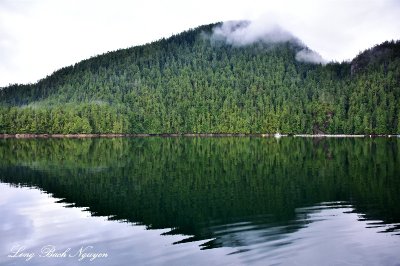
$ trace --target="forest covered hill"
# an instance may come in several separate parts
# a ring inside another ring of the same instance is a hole
[[[0,89],[0,133],[200,133],[306,133],[389,134],[400,133],[400,41],[382,43],[360,54],[350,62],[321,64],[307,58],[313,52],[295,38],[270,41],[260,40],[244,45],[236,45],[223,39],[213,38],[215,30],[221,23],[202,26],[149,44],[111,52],[82,61],[72,66],[63,68],[34,84],[22,85],[13,85]],[[306,55],[306,60],[298,59],[302,53]]]

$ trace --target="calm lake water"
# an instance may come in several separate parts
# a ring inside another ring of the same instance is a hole
[[[248,138],[120,138],[116,139],[0,139],[0,265],[400,265],[400,139],[377,138],[373,139]]]

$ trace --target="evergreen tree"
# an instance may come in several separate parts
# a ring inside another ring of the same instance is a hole
[[[0,133],[250,133],[274,133],[278,131],[285,133],[371,133],[388,134],[399,132],[400,108],[400,42],[385,42],[358,55],[352,62],[334,63],[323,65],[295,61],[296,55],[305,46],[292,41],[273,44],[261,42],[239,47],[208,38],[216,24],[211,24],[145,45],[120,50],[88,59],[71,66],[63,68],[35,84],[10,86],[0,89]]]

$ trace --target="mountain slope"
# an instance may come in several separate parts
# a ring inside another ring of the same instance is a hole
[[[0,90],[0,133],[273,133],[277,131],[285,133],[390,133],[400,133],[400,73],[399,42],[387,42],[361,54],[350,63],[313,64],[296,60],[300,51],[310,51],[297,41],[291,40],[270,41],[260,40],[244,45],[236,45],[214,38],[214,31],[222,24],[211,24],[187,31],[167,39],[163,39],[150,44],[112,52],[83,61],[73,66],[63,68],[35,84],[10,86]]]

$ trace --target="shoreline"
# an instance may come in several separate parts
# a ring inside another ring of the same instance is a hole
[[[396,137],[400,138],[400,135],[394,134],[354,134],[356,135],[348,134],[257,134],[235,133],[184,133],[180,134],[176,133],[169,133],[151,134],[141,133],[139,134],[0,134],[0,139],[6,139],[10,138],[21,139],[35,139],[42,138],[40,139],[57,138],[135,138],[158,137],[273,137],[277,138],[286,137],[317,138],[367,138],[388,137],[386,138]]]

